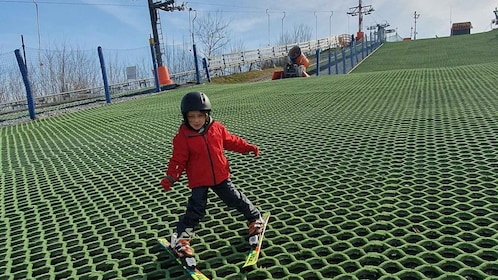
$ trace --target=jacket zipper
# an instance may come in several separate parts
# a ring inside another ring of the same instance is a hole
[[[206,134],[204,134],[203,137],[205,141],[206,145],[206,147],[210,163],[213,179],[213,186],[216,185],[216,179],[215,175],[214,166],[212,160],[212,158],[210,152],[209,145],[207,139]]]

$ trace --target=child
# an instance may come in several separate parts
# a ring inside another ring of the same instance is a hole
[[[181,100],[181,112],[183,116],[183,122],[173,140],[173,149],[166,173],[166,177],[161,182],[163,189],[168,192],[174,183],[178,180],[185,170],[188,180],[188,185],[191,190],[191,195],[188,201],[185,214],[178,222],[176,231],[171,237],[171,246],[174,252],[191,268],[195,268],[196,264],[190,242],[194,229],[205,214],[208,190],[213,190],[216,194],[227,206],[232,207],[242,213],[249,223],[249,239],[251,246],[255,245],[264,223],[258,210],[245,195],[238,191],[230,179],[229,165],[223,150],[227,150],[246,154],[252,152],[256,157],[260,154],[257,146],[249,144],[243,139],[228,132],[224,125],[212,119],[211,114],[211,102],[203,92],[189,92]]]

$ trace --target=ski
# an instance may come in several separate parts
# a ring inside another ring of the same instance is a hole
[[[209,280],[209,278],[204,275],[199,269],[195,268],[195,270],[189,269],[191,268],[186,267],[179,257],[173,252],[170,246],[170,242],[167,239],[163,238],[157,238],[158,242],[169,252],[171,256],[173,256],[178,263],[183,266],[183,267],[192,279],[197,280]]]
[[[251,248],[247,256],[245,264],[244,263],[243,268],[256,264],[259,258],[260,253],[262,245],[262,243],[264,235],[270,216],[270,212],[266,212],[263,217],[263,218],[265,222],[264,223],[263,230],[261,234],[257,245],[255,248]]]

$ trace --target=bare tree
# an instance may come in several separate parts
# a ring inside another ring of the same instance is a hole
[[[31,66],[31,80],[35,88],[34,92],[36,96],[39,96],[87,88],[95,86],[95,81],[97,81],[99,66],[96,62],[96,51],[85,51],[73,46],[68,45],[65,41],[61,45],[57,46],[52,50],[43,50],[41,59],[44,63],[43,66]]]
[[[293,38],[295,41],[296,42],[303,42],[311,40],[312,34],[312,29],[310,26],[302,24],[298,25],[300,26],[295,26],[294,29]]]
[[[230,45],[230,53],[240,53],[241,59],[245,49],[244,42],[241,40],[237,40],[239,41],[232,42]],[[240,65],[236,66],[234,66],[232,70],[234,74],[235,73],[239,73],[244,71],[242,62]]]
[[[299,25],[295,25],[293,29],[290,33],[286,33],[282,36],[281,37],[281,44],[289,44],[294,43],[305,42],[311,40],[312,34],[312,28],[307,25],[301,24]]]
[[[229,32],[228,28],[230,24],[230,20],[224,20],[222,11],[216,11],[217,12],[213,13],[208,12],[205,16],[199,18],[196,25],[195,32],[196,36],[202,44],[201,52],[205,57],[209,57],[222,52],[230,41]]]
[[[245,50],[246,50],[243,40],[238,40],[234,42],[231,42],[230,47],[230,52],[233,53],[237,52],[241,52]]]

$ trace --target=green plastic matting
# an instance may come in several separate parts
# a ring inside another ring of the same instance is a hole
[[[387,71],[332,77],[328,76],[263,82],[246,85],[205,85],[194,88],[206,92],[212,100],[214,118],[223,122],[231,132],[259,145],[262,154],[258,157],[227,152],[236,186],[263,211],[271,211],[272,218],[265,235],[264,247],[258,265],[247,271],[241,270],[247,250],[247,225],[242,216],[226,206],[211,192],[206,216],[197,230],[193,244],[200,269],[209,277],[215,279],[474,279],[498,279],[498,141],[498,100],[496,90],[496,63],[445,68]],[[184,179],[166,193],[159,185],[171,151],[171,140],[180,124],[179,101],[188,88],[39,120],[0,129],[1,162],[0,177],[0,279],[185,279],[184,271],[155,240],[161,236],[169,237],[185,207],[189,192]]]

